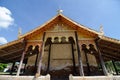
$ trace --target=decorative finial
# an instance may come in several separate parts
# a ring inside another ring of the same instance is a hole
[[[18,37],[19,39],[22,34],[22,30],[19,26],[18,33]]]
[[[104,35],[103,26],[101,24],[100,29],[100,34],[103,35]]]
[[[60,14],[64,11],[60,9],[56,11],[59,13],[57,14]]]

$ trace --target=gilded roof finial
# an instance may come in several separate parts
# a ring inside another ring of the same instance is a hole
[[[104,35],[103,26],[101,24],[100,29],[100,34],[103,35]]]
[[[56,11],[59,13],[57,14],[60,14],[64,11],[60,9]]]
[[[18,33],[18,37],[19,39],[22,34],[22,30],[19,26]]]

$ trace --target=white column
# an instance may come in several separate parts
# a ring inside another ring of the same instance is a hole
[[[23,51],[20,62],[18,69],[16,76],[19,76],[22,65],[24,59],[25,53],[25,51]]]

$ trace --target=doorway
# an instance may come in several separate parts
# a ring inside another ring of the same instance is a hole
[[[74,41],[72,37],[69,38],[69,42],[68,40],[67,42],[65,37],[60,38],[62,39],[61,40],[60,42],[58,37],[55,37],[54,40],[54,42],[53,42],[49,40],[49,44],[50,42],[49,47],[48,58],[47,73],[49,73],[51,76],[51,80],[67,80],[69,79],[69,75],[74,73],[75,71],[75,62],[74,51],[73,47],[74,49]]]

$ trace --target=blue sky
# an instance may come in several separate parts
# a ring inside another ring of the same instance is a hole
[[[23,34],[31,30],[44,23],[56,15],[58,13],[56,12],[58,9],[62,9],[64,11],[63,14],[73,20],[79,23],[95,30],[99,31],[100,25],[102,25],[104,30],[105,36],[111,37],[113,38],[120,39],[120,0],[0,0],[0,44],[1,44],[12,41],[17,39],[18,32],[18,28],[20,27],[22,28],[22,32]]]

